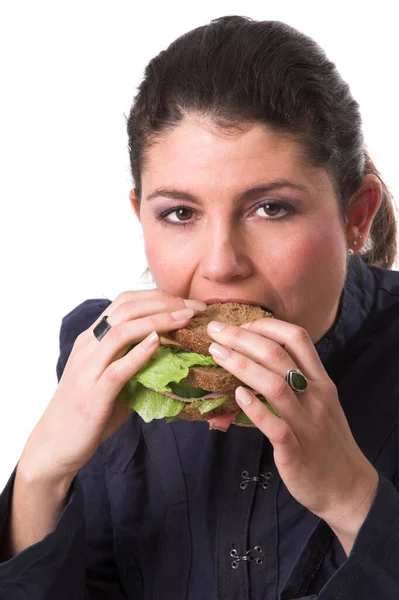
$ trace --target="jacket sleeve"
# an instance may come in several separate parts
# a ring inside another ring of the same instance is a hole
[[[26,600],[30,598],[38,600],[124,600],[126,596],[120,582],[113,550],[113,532],[104,475],[102,451],[101,447],[79,472],[72,483],[65,507],[54,529],[40,541],[34,544],[9,560],[0,564],[0,600]],[[88,300],[77,307],[63,319],[60,334],[60,354],[57,365],[57,375],[60,379],[77,335],[89,327],[109,304],[108,300]],[[4,537],[11,503],[16,467],[0,497],[0,548]]]
[[[377,493],[369,512],[356,538],[350,554],[334,574],[316,594],[306,595],[302,593],[295,594],[294,588],[287,587],[282,594],[280,600],[327,600],[373,600],[385,598],[399,598],[399,494],[395,487],[385,476],[380,473]],[[305,564],[301,567],[306,569]]]

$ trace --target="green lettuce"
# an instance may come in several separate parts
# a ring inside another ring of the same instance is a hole
[[[149,360],[131,379],[140,383],[146,387],[159,392],[171,392],[172,390],[168,384],[172,382],[177,384],[188,375],[190,367],[197,366],[202,366],[219,367],[212,358],[195,353],[178,350],[167,347],[159,347]]]
[[[201,414],[204,414],[213,410],[222,405],[229,398],[225,397],[221,397],[223,398],[219,398],[210,400],[196,401],[191,403],[191,406],[198,409]]]
[[[160,419],[166,417],[174,417],[178,415],[184,407],[185,403],[168,397],[146,388],[132,378],[124,386],[118,396],[118,400],[136,411],[144,421],[148,423],[154,419]]]
[[[118,401],[128,406],[136,411],[146,423],[154,419],[159,419],[167,417],[168,423],[175,419],[188,403],[174,399],[144,387],[144,386],[131,378],[124,386],[118,396]],[[198,409],[202,415],[216,408],[225,402],[228,398],[224,397],[211,400],[197,401],[190,403],[191,406]]]
[[[137,412],[144,421],[148,423],[154,419],[166,418],[167,422],[179,420],[178,416],[185,406],[186,402],[165,396],[162,392],[172,392],[176,390],[186,394],[186,398],[198,396],[202,391],[198,388],[192,388],[183,384],[177,386],[181,380],[187,377],[190,367],[199,366],[218,367],[211,357],[206,356],[173,348],[161,346],[149,360],[132,378],[127,381],[119,394],[117,399]],[[200,413],[204,414],[220,406],[226,401],[228,397],[220,397],[215,399],[194,401],[190,403],[192,407],[198,409]],[[236,423],[252,424],[252,422],[242,410],[235,418]],[[278,416],[278,414],[266,400],[261,399],[271,411]]]

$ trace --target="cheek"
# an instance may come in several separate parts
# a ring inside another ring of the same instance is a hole
[[[316,285],[318,281],[326,279],[332,276],[336,272],[340,274],[345,266],[345,241],[341,230],[337,229],[316,228],[311,232],[307,231],[306,234],[286,245],[284,252],[284,256],[280,258],[281,271],[279,270],[281,278],[286,281],[297,281],[302,278],[313,280]]]
[[[191,271],[194,262],[190,260],[190,256],[186,253],[182,252],[172,244],[159,243],[160,245],[145,242],[145,252],[148,265],[157,288],[165,290],[174,295],[179,296],[184,295],[189,287],[189,280],[191,276]],[[160,246],[162,250],[160,253]]]
[[[287,320],[304,327],[314,339],[319,339],[320,333],[327,329],[330,324],[331,314],[339,299],[345,279],[346,270],[345,243],[342,238],[342,234],[336,235],[325,231],[316,235],[308,235],[303,239],[287,248],[280,260],[281,268],[275,272],[274,283],[279,293]]]

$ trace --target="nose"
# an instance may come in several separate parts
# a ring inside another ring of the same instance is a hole
[[[243,279],[249,276],[253,271],[251,258],[248,252],[248,248],[242,234],[233,225],[229,226],[226,224],[218,224],[210,229],[206,234],[201,242],[201,255],[199,263],[199,274],[204,278],[214,282],[226,283],[232,280],[239,279]]]

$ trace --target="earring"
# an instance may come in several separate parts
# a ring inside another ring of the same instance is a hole
[[[360,243],[359,242],[358,240],[362,239],[362,237],[360,234],[357,239],[353,241],[353,245],[356,246]],[[351,256],[355,255],[354,254],[354,251],[351,247],[348,251],[348,255]]]

